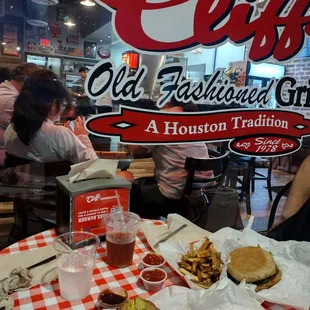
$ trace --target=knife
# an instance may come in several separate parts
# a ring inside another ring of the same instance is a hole
[[[44,265],[56,259],[58,257],[55,255],[51,257],[41,261],[37,263],[26,268],[27,270],[31,270],[42,265]]]
[[[158,248],[160,243],[166,242],[168,240],[179,232],[184,229],[189,225],[185,224],[183,225],[174,231],[172,232],[164,238],[158,241],[154,246],[154,248]]]

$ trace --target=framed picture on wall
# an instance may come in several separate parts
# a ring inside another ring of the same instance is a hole
[[[93,42],[89,42],[85,41],[84,44],[84,57],[87,58],[95,59],[96,57],[97,44]]]
[[[2,55],[17,56],[18,58],[19,54],[18,35],[18,26],[16,25],[8,24],[4,24],[3,28],[2,47]]]

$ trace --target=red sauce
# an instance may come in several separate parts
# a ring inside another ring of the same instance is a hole
[[[144,257],[143,261],[145,264],[150,265],[160,265],[164,263],[164,260],[162,256],[155,254],[148,254]]]
[[[165,279],[165,274],[162,270],[158,269],[154,269],[156,270],[149,270],[142,273],[142,277],[147,281],[152,282],[159,282]]]

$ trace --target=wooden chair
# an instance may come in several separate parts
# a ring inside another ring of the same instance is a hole
[[[15,220],[14,219],[14,207],[13,202],[0,202],[0,238],[4,238],[8,237],[13,224],[14,224]]]

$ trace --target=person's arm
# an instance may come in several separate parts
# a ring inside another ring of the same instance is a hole
[[[146,148],[142,146],[138,145],[128,145],[128,149],[131,154],[132,154],[134,158],[141,158],[145,157],[149,154],[149,150]]]
[[[6,129],[8,126],[10,124],[14,109],[14,105],[15,103],[16,97],[12,97],[14,98],[9,99],[6,103],[2,110],[1,114],[0,123],[1,127]]]
[[[92,145],[87,132],[84,127],[85,119],[83,118],[79,118],[74,121],[74,133],[68,123],[62,127],[58,127],[57,145],[56,147],[62,158],[65,160],[71,161],[73,163],[78,163],[83,162],[88,160],[99,159]]]
[[[310,178],[309,180],[310,172],[310,155],[304,161],[298,171],[296,175],[293,183],[286,203],[283,210],[281,217],[277,220],[273,226],[273,228],[277,226],[284,221],[292,216],[297,213],[304,204],[310,197]]]
[[[80,94],[78,92],[78,88],[77,84],[73,84],[72,89],[71,87],[71,92],[73,96],[78,98],[79,96],[80,98]]]

